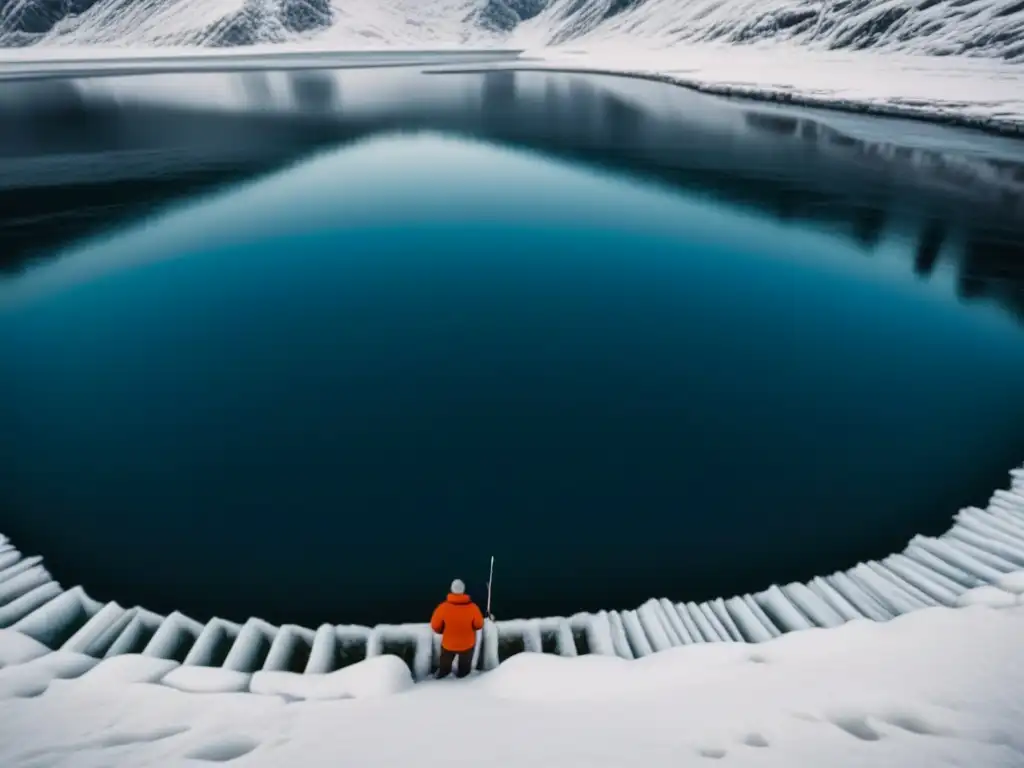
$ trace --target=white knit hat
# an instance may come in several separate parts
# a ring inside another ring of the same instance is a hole
[[[450,589],[451,593],[460,595],[465,593],[465,585],[463,581],[459,579],[455,579],[451,584],[451,588]]]

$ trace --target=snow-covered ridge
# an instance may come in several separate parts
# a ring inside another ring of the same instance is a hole
[[[384,3],[366,0],[3,0],[0,4],[0,44],[11,46],[35,44],[197,45],[226,46],[318,40],[344,48],[435,46],[500,41],[540,46],[624,39],[653,48],[700,41],[744,44],[778,40],[826,50],[879,50],[936,55],[965,55],[1024,61],[1024,8],[1018,0],[395,0]]]
[[[915,536],[902,553],[799,584],[774,585],[762,592],[695,604],[653,598],[635,610],[487,623],[477,645],[475,668],[488,671],[521,650],[569,657],[590,654],[636,659],[683,645],[724,642],[759,643],[802,629],[835,627],[859,618],[882,622],[923,608],[983,603],[994,606],[1024,605],[1024,467],[1012,471],[1010,490],[995,490],[986,509],[961,509],[949,531],[938,537]],[[241,624],[215,618],[205,625],[177,612],[165,617],[140,608],[95,601],[79,586],[66,591],[47,573],[39,557],[25,557],[4,537],[0,535],[0,629],[12,629],[47,648],[102,659],[129,654],[173,661],[187,667],[217,667],[244,678],[259,671],[326,675],[364,660],[388,655],[403,658],[416,679],[426,678],[437,661],[439,642],[426,623],[369,627],[324,624],[315,630],[292,625],[274,627],[255,617]]]

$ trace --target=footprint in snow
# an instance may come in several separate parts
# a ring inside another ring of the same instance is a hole
[[[768,741],[762,734],[754,732],[749,734],[742,739],[742,743],[748,746],[753,747],[762,748],[770,746]]]
[[[727,755],[727,751],[725,749],[715,748],[703,748],[698,750],[698,753],[703,757],[711,759],[722,759]]]
[[[196,748],[187,753],[186,757],[197,760],[216,762],[229,762],[245,755],[256,749],[260,745],[257,741],[249,737],[243,736],[227,736]]]

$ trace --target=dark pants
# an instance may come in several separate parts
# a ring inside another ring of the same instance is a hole
[[[438,679],[446,677],[451,673],[453,664],[457,656],[458,658],[456,677],[462,678],[470,674],[474,651],[473,646],[466,651],[456,652],[441,648],[439,667],[436,676]]]

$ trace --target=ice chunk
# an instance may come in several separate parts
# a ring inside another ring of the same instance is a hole
[[[601,612],[606,615],[610,626],[611,636],[615,653],[622,658],[627,659],[633,659],[634,655],[629,644],[621,616],[617,612]]]
[[[983,545],[979,547],[977,542],[971,540],[969,532],[954,529],[941,537],[942,541],[961,552],[968,554],[976,560],[1000,572],[1008,572],[1019,568],[1018,558],[1011,556],[1007,558],[1006,553],[994,552],[992,548],[999,549],[996,542],[982,541]]]
[[[571,657],[578,655],[575,640],[570,622],[562,617],[554,620],[549,626],[555,635],[555,640],[558,654],[562,656]]]
[[[969,530],[986,539],[998,541],[1007,546],[1011,547],[1016,551],[1024,551],[1024,531],[1006,523],[990,512],[975,508],[966,508],[958,513],[957,518],[959,525],[965,530]]]
[[[22,572],[0,583],[0,605],[6,605],[36,588],[52,581],[50,575],[40,564]]]
[[[846,621],[864,618],[864,614],[860,611],[835,588],[821,577],[816,577],[808,584],[808,588],[822,599]]]
[[[216,657],[222,648],[229,642],[233,642],[237,638],[240,627],[236,624],[215,617],[208,622],[202,630],[185,659],[184,664],[190,666],[207,666],[216,662]]]
[[[540,653],[543,651],[543,643],[540,628],[540,623],[535,620],[528,620],[522,623],[521,628],[525,652]]]
[[[637,609],[636,614],[643,631],[649,641],[653,651],[663,651],[681,644],[673,639],[673,633],[667,618],[663,618],[663,610],[657,600],[652,599]]]
[[[1005,509],[995,506],[990,506],[986,511],[1019,536],[1024,536],[1024,517],[1018,515]]]
[[[723,623],[715,613],[708,602],[699,604],[698,608],[713,629],[714,633],[717,635],[721,642],[734,642],[734,640]]]
[[[745,639],[751,642],[765,642],[770,640],[773,636],[766,627],[753,613],[744,601],[738,598],[732,598],[726,602],[726,606],[734,618]]]
[[[916,536],[912,541],[938,558],[976,577],[984,582],[994,581],[1002,572],[978,560],[962,550],[952,546],[953,542],[920,536]]]
[[[917,608],[928,607],[937,605],[938,601],[927,593],[919,589],[906,579],[881,563],[870,561],[865,563],[865,567],[876,575],[880,581],[891,585],[900,591],[900,593],[915,603]]]
[[[117,633],[104,655],[104,659],[127,653],[133,653],[142,650],[146,643],[146,639],[149,635],[148,626],[145,620],[140,615],[142,611],[137,606],[127,610],[118,623],[112,629]]]
[[[918,538],[923,539],[923,537],[915,537],[905,549],[903,554],[931,572],[937,573],[959,585],[960,591],[984,584],[984,580],[972,574],[968,573],[961,568],[952,566],[947,562],[933,554],[918,543]]]
[[[261,668],[271,647],[276,628],[257,618],[250,618],[241,628],[223,664],[224,668],[247,673],[254,672]]]
[[[844,619],[826,602],[804,585],[799,583],[792,583],[781,587],[782,591],[790,601],[794,604],[819,627],[835,627],[844,623]]]
[[[11,627],[51,647],[56,647],[66,638],[69,627],[79,627],[85,624],[91,616],[102,608],[100,604],[88,597],[81,587],[76,587],[54,597],[25,616]]]
[[[941,575],[925,571],[903,555],[893,555],[882,562],[891,572],[898,575],[921,592],[928,595],[933,601],[945,605],[954,605],[957,595],[962,591],[954,584],[950,587],[950,582],[942,583],[943,579]]]
[[[481,634],[483,647],[482,651],[483,657],[482,666],[484,670],[491,670],[497,668],[499,664],[498,645],[498,631],[494,621],[486,620]]]
[[[958,515],[957,523],[945,536],[950,537],[960,537],[980,548],[988,550],[1018,565],[1024,561],[1024,532],[1001,530],[993,516],[979,510],[962,510]]]
[[[94,646],[113,626],[118,626],[126,612],[122,607],[115,602],[111,602],[98,612],[61,646],[61,650],[75,652],[99,657],[99,654],[91,652]]]
[[[630,647],[638,658],[641,657],[651,655],[654,651],[641,624],[636,611],[625,611],[621,613],[622,622]]]
[[[283,625],[276,634],[263,667],[267,671],[287,671],[292,659],[300,652],[300,648],[304,645],[307,650],[311,650],[315,635],[314,631],[295,625]]]
[[[1001,490],[996,490],[993,494],[993,501],[997,500],[1008,508],[1017,512],[1024,516],[1024,496],[1013,491]]]
[[[165,618],[141,653],[147,656],[162,659],[183,660],[194,645],[202,631],[203,627],[200,623],[178,612],[173,612]]]
[[[606,656],[616,655],[615,641],[610,620],[604,611],[594,615],[584,614],[574,617],[573,621],[582,624],[586,633],[588,646],[591,654]]]
[[[700,636],[707,642],[719,642],[725,639],[716,632],[698,605],[692,602],[689,602],[684,605],[687,613],[694,624],[698,629]]]
[[[1020,468],[1011,471],[1012,482],[1011,489],[1018,494],[1024,495],[1024,468]]]
[[[720,623],[725,629],[732,640],[739,642],[745,642],[745,639],[733,619],[726,607],[725,602],[722,598],[717,598],[706,605],[711,609],[713,615],[717,617]]]
[[[6,605],[0,606],[0,628],[16,626],[23,619],[29,616],[63,594],[62,588],[54,581],[39,586],[10,603]]]
[[[689,644],[693,642],[681,620],[675,606],[666,598],[661,598],[657,601],[660,607],[662,619],[665,626],[665,630],[671,642],[675,645],[680,645]]]
[[[794,631],[813,628],[813,624],[805,618],[778,586],[774,585],[767,590],[756,595],[755,598],[764,610],[785,629],[789,631]]]
[[[336,668],[335,660],[338,654],[339,637],[337,632],[333,626],[328,624],[322,624],[315,633],[310,655],[305,670],[306,674],[325,674],[332,671]]]
[[[12,548],[0,554],[0,583],[5,582],[8,578],[8,571],[19,563],[24,561],[22,554],[15,549]],[[33,558],[38,562],[40,557]]]
[[[773,637],[777,637],[783,634],[782,630],[777,626],[756,601],[752,595],[745,594],[741,597],[744,603],[758,620],[769,632]]]
[[[676,610],[676,614],[689,637],[689,642],[693,644],[701,644],[707,641],[704,637],[690,612],[687,604],[683,603],[679,603],[674,606]]]
[[[381,637],[379,633],[375,634],[368,627],[356,625],[339,625],[333,628],[336,639],[335,656],[328,668],[312,668],[312,655],[306,673],[315,672],[326,673],[373,656],[381,651]],[[321,638],[317,637],[314,642],[314,652],[317,652],[316,643]],[[439,648],[440,639],[438,635],[437,639]]]
[[[29,558],[19,559],[16,557],[9,559],[0,558],[0,564],[3,568],[0,572],[0,585],[19,574],[25,571],[36,567],[41,564],[42,560],[41,556],[34,556]],[[8,565],[2,565],[5,561]]]

